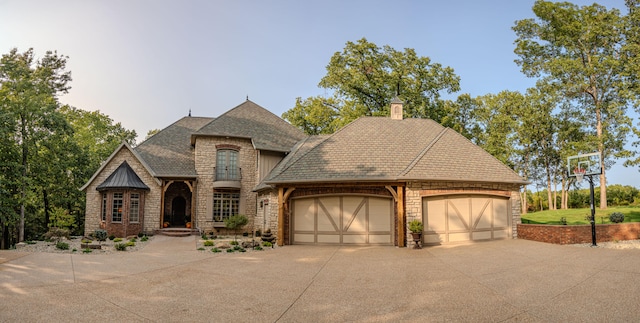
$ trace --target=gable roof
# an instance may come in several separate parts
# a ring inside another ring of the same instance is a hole
[[[151,190],[139,177],[125,160],[111,175],[102,183],[95,188],[99,191],[110,189],[134,189]]]
[[[195,138],[199,136],[219,136],[250,139],[255,149],[283,152],[289,152],[295,144],[306,136],[301,130],[293,126],[274,114],[251,101],[248,100],[230,110],[204,126],[194,133],[191,137],[191,144],[195,144]]]
[[[136,147],[135,150],[140,156],[149,165],[156,177],[196,177],[195,163],[190,142],[191,134],[212,121],[215,118],[201,117],[192,117],[184,117],[149,138]]]
[[[311,182],[384,181],[413,180],[440,180],[525,183],[526,181],[509,168],[485,151],[454,131],[428,119],[414,119],[394,120],[384,117],[362,117],[311,147],[301,155],[294,152],[282,160],[283,167],[276,167],[265,183],[272,184]],[[297,149],[304,148],[299,145]]]

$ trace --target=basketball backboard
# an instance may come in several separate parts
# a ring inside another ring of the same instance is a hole
[[[583,176],[596,175],[602,174],[602,168],[600,156],[599,151],[594,153],[584,154],[579,154],[575,156],[571,156],[567,158],[567,169],[569,177],[576,177],[576,174],[583,173]]]

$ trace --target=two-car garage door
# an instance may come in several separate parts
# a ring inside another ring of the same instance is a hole
[[[292,211],[292,244],[372,244],[389,245],[393,244],[393,204],[391,198],[343,195],[345,196],[328,196],[292,199]]]
[[[468,241],[505,239],[511,237],[511,212],[509,212],[509,198],[479,195],[454,195],[452,196],[445,196],[427,197],[423,199],[423,221],[425,222],[423,240],[425,244],[433,244]]]

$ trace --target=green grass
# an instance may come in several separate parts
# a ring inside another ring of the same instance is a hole
[[[525,214],[522,215],[522,223],[539,224],[549,224],[558,225],[562,224],[561,218],[565,216],[568,225],[589,224],[590,222],[586,219],[590,214],[590,208],[583,208],[581,209],[555,210],[551,211],[543,211]],[[624,214],[625,218],[624,222],[640,222],[640,207],[634,206],[627,206],[623,207],[611,207],[605,210],[601,210],[596,207],[596,214],[595,216],[596,224],[603,224],[611,223],[609,220],[609,214],[616,212],[620,212]]]

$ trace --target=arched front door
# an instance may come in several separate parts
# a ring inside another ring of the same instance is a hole
[[[171,226],[185,226],[186,220],[185,222],[186,208],[186,201],[182,196],[177,196],[172,200],[171,215]]]

